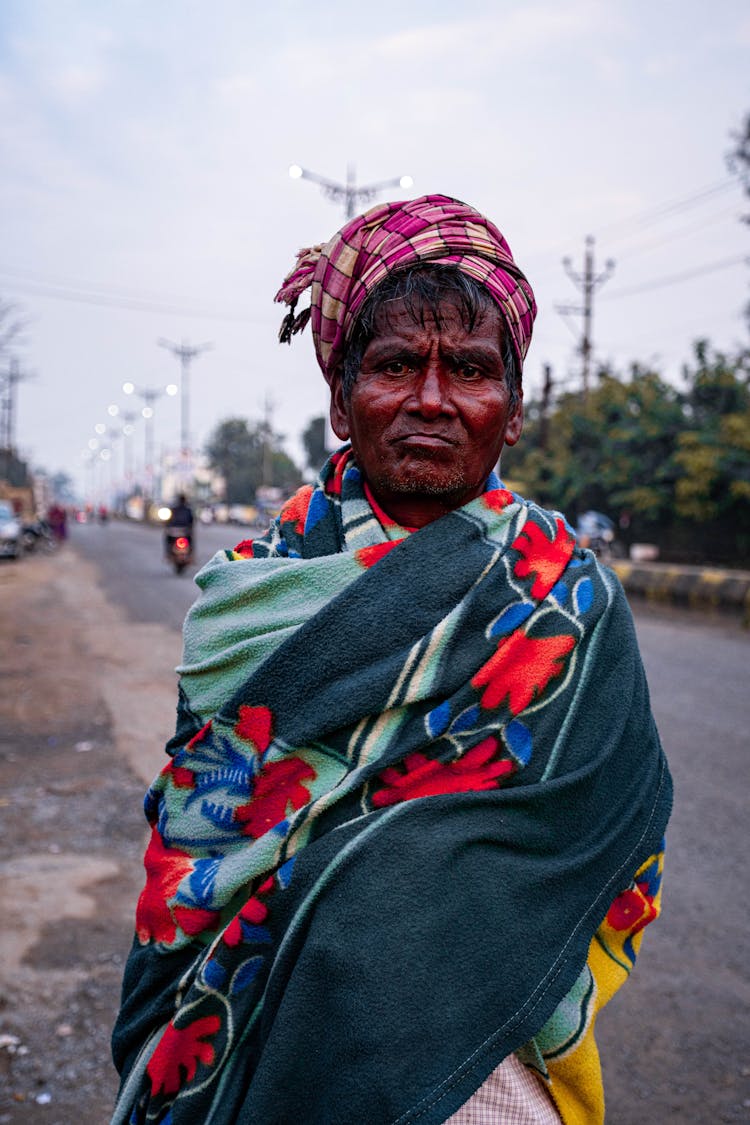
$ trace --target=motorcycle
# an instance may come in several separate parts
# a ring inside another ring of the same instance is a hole
[[[615,538],[615,523],[603,513],[591,510],[583,513],[578,520],[576,531],[579,545],[584,548],[589,548],[599,558],[606,563],[614,559],[623,557],[624,552],[621,544]]]
[[[191,564],[193,551],[192,536],[190,528],[170,527],[166,531],[166,552],[168,561],[172,564],[177,574],[181,574],[183,570]]]
[[[57,549],[59,542],[47,521],[43,519],[38,519],[24,524],[22,528],[22,541],[24,549],[28,554],[36,551],[51,553]]]

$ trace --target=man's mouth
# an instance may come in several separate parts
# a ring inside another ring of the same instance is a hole
[[[443,434],[432,432],[413,432],[400,435],[394,439],[395,443],[410,448],[418,448],[428,450],[445,450],[457,444],[455,440]]]

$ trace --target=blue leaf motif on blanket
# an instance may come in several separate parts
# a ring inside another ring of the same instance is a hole
[[[513,719],[505,729],[505,740],[513,756],[524,765],[528,764],[532,751],[532,735],[527,726],[519,720]]]
[[[221,863],[220,859],[216,858],[198,859],[194,861],[194,869],[189,880],[190,889],[194,903],[198,906],[205,909],[210,909],[214,906],[213,897],[214,887]]]
[[[446,701],[435,708],[424,717],[428,735],[435,739],[445,732],[450,722],[450,703]]]
[[[234,995],[244,990],[251,984],[258,974],[263,966],[265,959],[261,956],[253,956],[241,965],[235,973],[232,979],[230,987],[230,993]]]
[[[329,502],[327,496],[320,490],[315,489],[313,493],[308,509],[306,519],[305,530],[311,530],[315,525],[328,514]]]
[[[456,717],[451,727],[451,734],[460,734],[471,730],[475,730],[479,725],[481,717],[481,711],[479,707],[475,705],[466,709]]]
[[[528,602],[514,602],[504,610],[489,626],[488,635],[492,637],[503,636],[510,633],[527,620],[535,608],[533,604]]]
[[[567,601],[569,596],[569,590],[564,580],[559,580],[553,587],[550,592],[550,594],[560,605],[564,605]]]
[[[594,588],[590,578],[584,578],[579,580],[574,588],[573,595],[574,603],[577,613],[582,614],[588,611],[591,607],[594,601]]]
[[[181,756],[180,764],[191,770],[195,776],[195,784],[185,803],[186,809],[195,801],[219,790],[224,791],[228,797],[246,797],[256,771],[257,757],[249,758],[234,748],[230,740],[225,737],[217,737],[215,746],[213,741],[202,744],[200,758],[193,754]]]

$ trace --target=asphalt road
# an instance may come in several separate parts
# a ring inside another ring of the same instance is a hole
[[[137,623],[157,623],[180,630],[186,612],[198,593],[192,579],[200,566],[218,550],[233,546],[253,533],[249,528],[233,525],[213,525],[197,527],[194,538],[194,565],[179,576],[165,560],[163,552],[163,533],[161,528],[110,520],[106,524],[90,523],[71,527],[71,541],[98,567],[102,585],[109,598],[125,610],[130,620]]]
[[[657,720],[675,780],[675,808],[668,839],[663,918],[647,932],[636,973],[599,1020],[599,1032],[608,1098],[607,1125],[640,1125],[644,1122],[714,1123],[750,1120],[750,1061],[746,847],[747,820],[750,634],[729,619],[710,617],[699,611],[671,610],[635,605],[634,614]],[[108,599],[122,607],[132,622],[158,622],[177,631],[196,591],[189,574],[178,577],[163,562],[157,530],[112,522],[105,526],[87,525],[71,529],[76,546],[97,565]],[[249,535],[248,529],[237,527],[199,527],[196,562]]]

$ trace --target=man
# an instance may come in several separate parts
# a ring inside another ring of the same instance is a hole
[[[194,520],[193,512],[184,493],[179,493],[176,503],[171,509],[169,518],[165,527],[164,544],[165,554],[169,560],[172,544],[172,540],[181,536],[187,537],[192,544]]]
[[[578,547],[564,519],[508,492],[493,471],[503,446],[519,440],[522,423],[521,373],[536,310],[532,291],[498,229],[470,207],[440,195],[380,206],[349,223],[325,246],[303,251],[277,297],[291,306],[281,332],[285,341],[311,321],[317,360],[331,388],[331,425],[346,444],[330,458],[317,483],[292,497],[265,537],[216,556],[196,578],[202,594],[186,619],[178,721],[168,763],[146,797],[153,831],[113,1049],[124,1081],[114,1121],[348,1125],[603,1121],[603,1097],[593,1018],[631,970],[644,926],[658,914],[662,841],[671,802],[670,779],[656,733],[629,612],[616,578]],[[310,286],[311,310],[296,314],[297,299]]]

